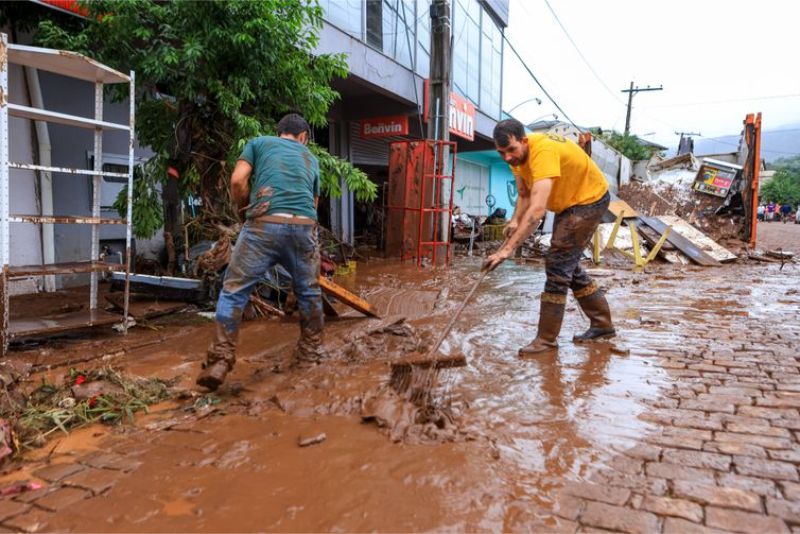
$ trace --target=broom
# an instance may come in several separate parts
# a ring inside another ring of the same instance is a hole
[[[416,402],[422,401],[433,385],[440,369],[466,366],[466,358],[463,354],[434,356],[437,351],[480,284],[490,271],[486,270],[481,273],[464,300],[460,305],[432,348],[422,357],[414,357],[398,362],[393,363],[391,368],[390,385],[398,394],[406,395],[409,400]]]

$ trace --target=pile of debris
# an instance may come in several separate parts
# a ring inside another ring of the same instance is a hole
[[[620,188],[618,196],[641,213],[650,216],[675,216],[682,219],[715,241],[737,249],[745,246],[744,229],[745,217],[741,199],[742,177],[742,166],[709,158],[698,160],[691,154],[684,154],[670,159],[651,161],[647,167],[646,178],[642,181],[634,180]]]
[[[0,403],[0,462],[25,448],[42,446],[55,433],[98,422],[109,424],[132,422],[136,412],[146,411],[148,406],[171,397],[173,382],[154,378],[144,378],[132,377],[112,367],[82,371],[73,368],[57,384],[43,380],[30,392],[23,391],[23,377],[7,365],[0,370],[0,380],[6,393]]]

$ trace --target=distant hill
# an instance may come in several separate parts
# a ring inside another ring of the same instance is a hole
[[[776,129],[762,131],[762,158],[768,162],[772,162],[778,159],[795,155],[800,155],[800,123],[796,124],[786,125]],[[740,135],[731,135],[712,139],[695,137],[694,154],[699,155],[732,152],[737,151]],[[670,151],[674,154],[674,149]]]

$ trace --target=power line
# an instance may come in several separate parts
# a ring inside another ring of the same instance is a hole
[[[602,79],[584,55],[561,21],[549,2],[548,0],[544,0],[544,2],[559,26],[578,54],[588,68],[597,80],[616,101],[621,105],[625,105]]]
[[[725,103],[729,103],[750,101],[774,99],[795,98],[800,97],[800,93],[796,94],[774,95],[740,98],[720,100],[702,101],[685,103],[654,105],[650,108],[662,108],[675,107],[692,106]]]
[[[729,137],[732,136],[707,137],[700,135],[698,136],[702,138],[716,143],[730,146],[739,147],[739,143],[733,143],[729,141],[725,141],[720,138]],[[771,150],[767,150],[762,148],[760,152],[766,152],[775,154],[792,155],[800,155],[800,152],[790,152]],[[769,132],[763,130],[762,135]],[[785,131],[791,131],[790,129]]]
[[[544,87],[518,52],[514,46],[507,37],[506,32],[503,32],[503,38],[505,42],[519,60],[524,68],[546,96],[561,113],[564,118],[577,129],[584,133],[584,129],[576,125],[564,110],[560,106]]]

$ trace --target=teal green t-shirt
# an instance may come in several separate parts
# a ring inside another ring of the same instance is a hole
[[[247,161],[253,168],[250,180],[250,194],[247,218],[255,218],[265,215],[284,213],[318,219],[313,199],[319,196],[320,188],[320,174],[318,161],[306,146],[294,140],[270,136],[262,136],[251,140],[247,143],[239,159]]]

